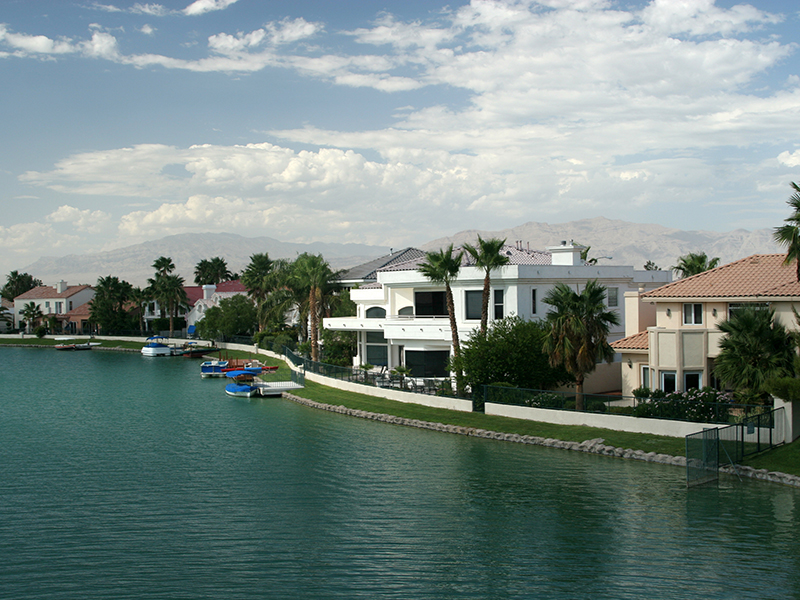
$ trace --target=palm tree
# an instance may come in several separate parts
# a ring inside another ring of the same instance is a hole
[[[791,182],[791,186],[794,192],[786,202],[792,208],[793,212],[785,221],[785,225],[775,228],[773,235],[773,239],[779,244],[786,247],[787,253],[784,264],[788,265],[794,260],[796,264],[796,279],[800,282],[800,187],[795,182]]]
[[[221,282],[231,280],[232,274],[228,268],[225,260],[220,257],[215,257],[209,260],[203,259],[196,264],[195,271],[195,285],[217,284]]]
[[[175,265],[170,257],[162,256],[155,260],[152,266],[156,271],[156,276],[160,275],[163,276],[167,275],[171,273],[175,270]]]
[[[509,263],[509,257],[499,254],[505,243],[505,239],[492,238],[488,240],[483,240],[479,234],[477,247],[467,244],[464,245],[464,249],[474,261],[476,266],[482,268],[485,273],[482,298],[481,322],[480,329],[481,333],[485,333],[487,328],[491,290],[490,285],[490,272]]]
[[[134,303],[138,309],[138,317],[140,332],[143,336],[145,327],[144,316],[144,307],[153,299],[150,288],[133,287],[131,291],[130,296],[130,301]]]
[[[24,305],[21,313],[27,325],[28,332],[29,334],[36,325],[44,316],[39,306],[35,302],[31,301]]]
[[[125,305],[129,300],[133,288],[131,284],[111,275],[99,278],[95,287],[95,295],[90,304],[90,315],[91,321],[98,324],[104,333],[126,329],[127,316],[125,310]]]
[[[719,323],[718,329],[727,335],[719,342],[720,352],[715,360],[714,372],[719,379],[739,393],[763,400],[767,398],[767,384],[771,379],[794,376],[793,364],[795,353],[795,344],[784,326],[774,320],[774,309],[747,306],[736,310],[728,320]]]
[[[185,282],[183,278],[177,275],[168,275],[161,278],[157,291],[159,303],[164,303],[167,307],[169,318],[169,335],[171,338],[174,334],[174,320],[180,307],[188,307],[188,298],[184,286]]]
[[[282,278],[273,271],[273,262],[269,257],[267,253],[257,253],[250,256],[250,262],[241,275],[241,282],[247,289],[250,296],[256,304],[259,315],[259,331],[263,331],[267,320],[261,316],[265,314],[264,305],[270,293],[277,288]]]
[[[690,253],[680,257],[677,264],[671,268],[681,279],[702,273],[715,268],[719,265],[720,259],[716,257],[710,260],[704,251],[699,253]]]
[[[27,273],[20,273],[14,269],[7,276],[7,282],[3,287],[0,295],[7,300],[12,301],[18,296],[34,288],[42,285],[42,281],[33,277]]]
[[[329,265],[321,255],[313,255],[304,252],[296,260],[294,264],[294,279],[302,287],[308,290],[309,331],[311,344],[311,357],[313,361],[319,361],[319,329],[321,324],[325,293],[328,292],[338,278],[337,274],[332,271]]]
[[[431,282],[445,286],[446,301],[450,324],[453,350],[453,366],[455,366],[457,393],[460,397],[464,395],[462,370],[460,363],[460,347],[451,282],[456,279],[460,270],[463,254],[463,250],[455,254],[452,243],[447,249],[436,252],[427,252],[418,270]]]
[[[550,333],[546,339],[543,348],[550,356],[550,365],[555,366],[563,366],[576,382],[576,410],[580,411],[584,409],[583,389],[585,377],[595,369],[597,361],[601,359],[611,362],[614,356],[614,351],[607,342],[610,326],[619,324],[619,318],[616,312],[608,309],[604,302],[606,295],[606,287],[601,285],[595,280],[590,280],[580,294],[563,283],[559,283],[547,293],[543,301],[554,308],[547,315],[547,321],[551,328]]]

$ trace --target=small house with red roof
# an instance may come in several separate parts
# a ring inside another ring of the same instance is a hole
[[[238,279],[233,281],[228,281],[200,286],[186,286],[186,290],[191,308],[186,315],[187,328],[193,328],[204,316],[206,311],[212,307],[219,306],[219,302],[223,299],[232,297],[238,295],[247,295],[247,289]]]
[[[629,292],[625,293],[626,337],[610,344],[622,357],[623,395],[630,395],[635,388],[644,387],[672,392],[717,385],[713,373],[714,361],[719,353],[719,343],[724,335],[717,326],[739,308],[748,305],[758,305],[772,308],[778,321],[790,330],[799,329],[792,309],[800,306],[800,284],[797,280],[795,265],[784,265],[785,254],[757,254],[645,292]]]

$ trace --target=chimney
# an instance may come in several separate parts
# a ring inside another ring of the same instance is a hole
[[[203,294],[203,299],[207,300],[210,299],[216,290],[216,284],[207,284],[202,286]]]
[[[65,292],[68,287],[67,283],[63,280],[62,280],[57,283],[54,286],[57,293],[61,293]]]
[[[552,254],[551,264],[555,266],[579,266],[583,264],[580,257],[581,251],[585,249],[585,246],[575,245],[571,242],[568,246],[565,240],[560,245],[546,248]]]

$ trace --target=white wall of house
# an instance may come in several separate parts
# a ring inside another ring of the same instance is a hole
[[[24,318],[21,316],[26,304],[33,302],[41,311],[46,318],[57,315],[63,315],[93,299],[95,294],[94,289],[90,287],[86,287],[68,296],[60,296],[60,294],[69,290],[65,282],[60,282],[52,287],[53,296],[43,296],[39,298],[29,299],[14,299],[14,307],[15,319],[17,323]]]

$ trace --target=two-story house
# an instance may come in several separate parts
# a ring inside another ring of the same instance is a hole
[[[626,337],[611,344],[622,357],[623,394],[630,395],[634,389],[641,387],[671,391],[683,391],[717,384],[713,375],[714,359],[719,355],[719,342],[723,335],[717,326],[742,305],[757,304],[774,309],[777,320],[792,331],[798,328],[792,309],[800,306],[800,284],[797,280],[794,264],[784,265],[785,254],[754,255],[646,292],[630,292],[625,294],[626,314]]]
[[[400,365],[409,366],[414,377],[447,377],[447,365],[452,351],[450,325],[446,306],[444,286],[430,282],[418,270],[425,256],[418,254],[416,258],[377,269],[374,281],[350,290],[350,296],[357,306],[356,317],[325,318],[324,325],[327,329],[358,332],[358,353],[353,364],[370,364],[390,369]],[[618,312],[624,323],[624,294],[630,290],[643,291],[653,289],[671,280],[671,273],[664,271],[638,271],[629,266],[586,265],[580,256],[584,247],[565,242],[546,251],[529,250],[520,243],[504,246],[501,252],[509,258],[509,264],[491,273],[490,321],[515,314],[529,320],[544,318],[549,308],[542,300],[550,289],[560,282],[579,288],[594,278],[608,288],[607,306]],[[484,272],[465,257],[457,279],[452,284],[459,338],[463,340],[480,325]],[[620,339],[625,331],[621,325],[611,332],[611,339]]]
[[[65,281],[60,281],[53,286],[38,286],[14,298],[14,313],[18,323],[22,318],[22,312],[25,306],[32,302],[40,309],[46,319],[54,316],[60,321],[65,322],[67,313],[93,299],[96,291],[90,286],[85,284],[69,286]]]

